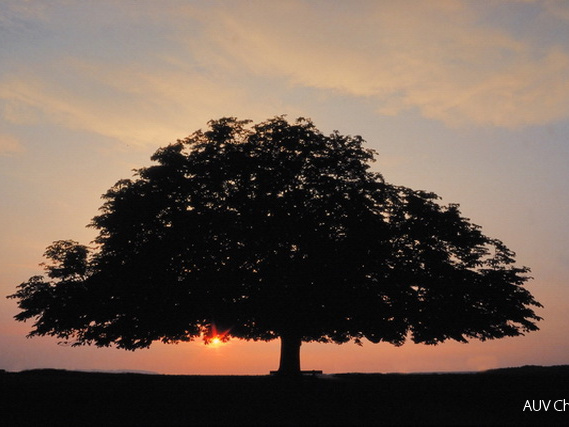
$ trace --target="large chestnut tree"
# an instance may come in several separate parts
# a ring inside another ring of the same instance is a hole
[[[400,346],[407,338],[418,343],[435,344],[448,340],[489,339],[515,336],[537,329],[534,308],[541,306],[524,287],[529,269],[515,265],[514,254],[501,241],[485,236],[478,227],[460,214],[458,204],[442,205],[435,194],[390,184],[369,168],[375,153],[365,147],[362,137],[321,133],[309,119],[300,118],[291,123],[281,116],[257,124],[228,117],[208,122],[210,127],[155,152],[152,166],[138,169],[133,178],[119,181],[104,195],[104,204],[90,225],[99,231],[93,248],[68,240],[54,242],[47,250],[46,276],[35,276],[20,285],[15,295],[21,310],[16,320],[35,320],[30,335],[51,335],[76,345],[114,346],[132,350],[150,346],[153,341],[174,342],[213,337],[214,331],[224,331],[222,338],[232,337],[248,340],[282,340],[279,373],[299,374],[301,342],[388,342]]]

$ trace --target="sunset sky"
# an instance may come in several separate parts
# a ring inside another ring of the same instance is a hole
[[[153,151],[206,126],[208,120],[228,116],[259,121],[278,115],[310,117],[321,131],[362,136],[379,154],[374,167],[391,183],[439,193],[443,203],[460,203],[462,212],[490,236],[500,239],[517,254],[518,264],[530,267],[534,278],[527,287],[546,308],[538,310],[541,330],[522,337],[466,344],[448,343],[433,347],[408,343],[399,348],[386,344],[304,344],[301,351],[302,368],[337,372],[386,372],[467,371],[509,366],[569,364],[569,2],[564,0],[301,1],[1,0],[0,13],[0,369],[15,371],[34,368],[133,370],[186,374],[265,374],[278,365],[279,342],[259,343],[233,340],[217,347],[196,343],[173,345],[154,344],[148,351],[63,347],[53,338],[24,338],[32,325],[13,321],[17,301],[3,298],[31,276],[42,273],[43,250],[54,240],[71,239],[89,244],[96,231],[85,227],[102,203],[100,196],[119,179],[131,177],[133,168],[149,165]]]

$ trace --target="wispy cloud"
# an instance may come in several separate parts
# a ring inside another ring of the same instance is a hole
[[[152,2],[101,2],[97,12],[90,15],[88,3],[59,1],[35,10],[35,4],[11,2],[9,12],[0,18],[32,28],[37,21],[51,37],[38,57],[26,57],[26,46],[18,45],[18,54],[9,61],[9,68],[0,78],[0,99],[3,103],[2,118],[13,123],[34,123],[45,121],[65,127],[89,131],[133,145],[161,144],[203,125],[209,119],[224,115],[259,118],[296,109],[294,105],[284,105],[283,96],[290,87],[307,88],[367,99],[380,115],[396,115],[410,110],[452,126],[473,125],[515,128],[569,118],[569,46],[551,45],[526,37],[522,40],[507,29],[482,17],[472,2],[449,0],[434,1],[337,1],[236,2],[167,2],[165,6]],[[539,19],[560,21],[568,10],[564,2],[546,1],[518,5],[534,8]],[[35,47],[29,55],[37,54],[41,48]]]
[[[507,31],[484,24],[467,2],[449,0],[434,3],[411,1],[385,2],[354,2],[350,8],[340,3],[288,2],[265,7],[258,3],[229,7],[225,4],[209,14],[203,21],[210,46],[204,58],[224,58],[225,65],[228,57],[252,72],[262,75],[280,75],[290,80],[293,84],[339,91],[355,96],[374,98],[380,114],[396,114],[407,109],[418,109],[424,116],[453,125],[473,124],[512,127],[545,123],[569,117],[569,54],[558,46],[542,46],[527,40],[519,40]],[[218,52],[210,52],[213,45]]]
[[[235,107],[247,100],[248,107],[242,108],[250,114],[255,112],[256,102],[241,89],[230,84],[215,81],[197,72],[179,69],[174,66],[157,68],[154,64],[146,69],[135,64],[127,66],[77,59],[72,59],[54,64],[44,64],[43,73],[24,72],[5,76],[0,80],[0,97],[5,103],[3,118],[13,123],[26,124],[50,122],[72,129],[82,130],[95,133],[133,145],[163,144],[184,136],[190,131],[205,124],[212,117],[235,114]]]
[[[5,134],[0,134],[0,156],[8,156],[18,154],[24,151],[24,149],[18,138],[11,135]]]

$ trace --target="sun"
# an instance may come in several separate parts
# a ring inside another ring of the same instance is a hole
[[[211,326],[207,332],[203,334],[204,343],[212,347],[216,348],[226,344],[229,339],[228,333],[229,333],[231,329],[219,330],[215,324],[211,324]]]
[[[227,338],[221,335],[216,335],[208,339],[206,343],[209,348],[214,349],[219,349],[226,345],[227,343]]]

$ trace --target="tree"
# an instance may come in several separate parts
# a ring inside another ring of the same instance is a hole
[[[461,215],[457,204],[440,205],[437,194],[391,185],[369,167],[376,153],[366,148],[360,136],[324,135],[308,119],[300,118],[291,124],[282,116],[257,124],[226,117],[209,123],[209,128],[159,150],[153,155],[154,166],[138,169],[133,179],[120,180],[103,197],[105,202],[90,225],[98,230],[94,250],[73,241],[57,241],[47,249],[47,278],[35,276],[19,286],[15,295],[22,311],[14,317],[20,321],[36,319],[30,335],[53,335],[75,345],[115,346],[131,350],[147,347],[154,341],[173,342],[212,337],[215,330],[227,331],[221,337],[260,340],[281,339],[280,373],[300,373],[300,347],[302,342],[388,342],[400,346],[408,338],[417,343],[435,344],[448,340],[489,339],[514,336],[538,329],[535,322],[541,319],[531,307],[542,307],[524,287],[530,269],[515,266],[514,254],[501,241],[484,236],[480,228]]]

